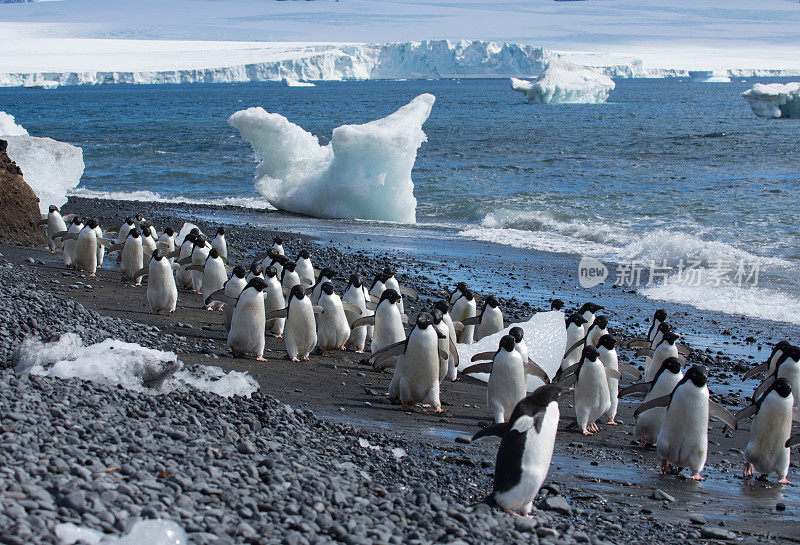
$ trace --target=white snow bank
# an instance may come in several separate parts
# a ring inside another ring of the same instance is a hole
[[[120,385],[136,392],[165,393],[187,386],[226,397],[237,395],[248,396],[258,389],[258,384],[249,374],[233,371],[226,374],[218,367],[201,366],[198,374],[182,370],[182,365],[175,353],[146,348],[134,343],[111,339],[86,347],[80,338],[72,333],[66,333],[57,341],[45,344],[34,338],[26,338],[20,347],[16,371],[24,373],[62,378],[79,378],[107,385]]]
[[[21,126],[15,123],[14,116],[1,111],[0,112],[0,136],[27,136],[28,132]]]
[[[727,71],[700,70],[698,71],[689,71],[688,73],[691,81],[705,83],[727,83],[732,81]]]
[[[162,519],[140,520],[133,525],[129,533],[123,536],[108,535],[98,531],[68,523],[58,524],[54,530],[61,545],[72,545],[76,543],[84,543],[91,545],[185,545],[189,543],[187,534],[176,522]]]
[[[800,82],[792,82],[785,84],[774,83],[770,84],[756,84],[750,89],[741,94],[757,116],[768,118],[800,118]]]
[[[456,345],[461,363],[460,367],[471,366],[470,359],[478,353],[497,350],[501,338],[508,333],[511,328],[517,326],[522,328],[524,332],[523,340],[529,350],[529,358],[538,364],[548,375],[552,379],[560,366],[567,340],[564,315],[561,311],[538,312],[525,322],[512,324],[499,332],[484,338],[477,342],[469,345],[460,343]],[[542,384],[540,380],[532,376],[528,376],[528,391],[532,391]],[[480,380],[488,381],[489,374],[482,373],[470,375]]]
[[[590,68],[562,60],[550,62],[538,77],[531,82],[514,78],[510,79],[512,89],[525,94],[529,103],[534,104],[563,103],[602,103],[606,101],[611,90],[615,88],[613,80],[607,76]]]
[[[67,202],[66,192],[77,187],[85,167],[81,148],[73,145],[51,139],[30,136],[24,128],[14,122],[14,117],[0,110],[0,137],[8,142],[7,154],[21,169],[25,180],[39,199],[40,212],[46,214],[51,204],[61,206]]]
[[[416,206],[411,175],[419,146],[427,139],[421,127],[429,116],[435,97],[424,93],[388,117],[360,125],[344,125],[334,129],[329,145],[320,146],[318,138],[279,114],[269,113],[259,107],[235,112],[228,121],[253,146],[258,163],[254,188],[278,209],[319,217],[380,220],[414,223]]]

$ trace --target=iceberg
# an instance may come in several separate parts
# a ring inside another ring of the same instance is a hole
[[[164,519],[153,519],[151,520],[139,520],[133,525],[128,533],[122,536],[107,535],[99,531],[69,523],[58,524],[55,528],[55,533],[61,545],[72,545],[78,543],[93,545],[185,545],[189,543],[187,534],[180,525],[173,521]]]
[[[785,84],[774,83],[770,84],[756,84],[750,89],[742,93],[742,96],[748,103],[756,116],[768,118],[800,118],[800,82],[793,82]]]
[[[538,77],[532,82],[511,77],[511,86],[513,90],[523,93],[530,104],[573,103],[602,103],[606,101],[610,92],[615,88],[615,84],[611,78],[590,68],[562,60],[550,62]]]
[[[529,350],[529,358],[538,364],[552,380],[560,367],[567,340],[564,313],[560,311],[538,312],[525,322],[512,324],[499,332],[484,338],[474,344],[456,344],[461,365],[466,368],[474,355],[484,352],[495,352],[498,348],[500,339],[510,331],[511,327],[517,326],[522,328],[524,332],[523,341]],[[527,379],[529,392],[542,385],[541,379],[529,375]],[[482,381],[488,381],[488,372],[470,375]]]
[[[25,180],[31,187],[39,199],[40,212],[46,214],[51,204],[59,207],[67,202],[67,192],[77,187],[85,167],[81,148],[49,138],[29,136],[27,131],[21,126],[15,123],[13,116],[0,111],[0,138],[8,142],[7,154],[21,168]]]
[[[284,116],[256,107],[239,111],[230,116],[229,122],[253,147],[258,164],[255,176],[254,188],[278,209],[316,217],[377,220],[414,223],[416,218],[416,202],[411,175],[419,146],[427,139],[421,127],[430,114],[435,98],[432,94],[422,94],[389,116],[360,125],[344,125],[334,129],[329,145],[321,146],[317,137],[287,120]]]
[[[705,83],[727,83],[732,81],[727,71],[702,70],[700,71],[689,71],[688,73],[691,81]]]

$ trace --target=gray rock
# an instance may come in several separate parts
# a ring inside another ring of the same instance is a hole
[[[541,508],[550,511],[556,512],[565,515],[572,515],[572,509],[565,496],[547,496],[541,504]]]

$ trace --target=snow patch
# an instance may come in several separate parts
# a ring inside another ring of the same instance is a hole
[[[175,521],[161,519],[141,520],[135,523],[128,534],[121,536],[108,535],[98,531],[68,523],[58,524],[54,530],[61,545],[72,545],[76,543],[85,543],[89,545],[185,545],[189,543],[187,534]]]
[[[270,113],[259,107],[238,111],[229,118],[229,123],[252,145],[258,162],[254,188],[278,209],[318,217],[379,220],[414,223],[416,218],[416,205],[411,174],[419,146],[427,139],[421,127],[430,114],[435,98],[432,94],[423,94],[387,117],[360,125],[343,125],[333,130],[331,143],[321,146],[317,137],[289,121],[280,114]]]
[[[27,130],[15,123],[13,115],[0,111],[0,137],[8,142],[7,154],[21,169],[25,180],[39,199],[40,212],[46,214],[51,204],[59,207],[67,202],[67,192],[77,186],[83,173],[85,167],[81,148],[54,139],[29,136]]]
[[[793,82],[785,84],[776,83],[770,84],[756,84],[750,89],[742,93],[742,97],[748,102],[755,115],[766,118],[800,118],[800,82]]]
[[[613,80],[604,74],[587,67],[578,65],[564,60],[554,61],[549,63],[539,76],[533,82],[512,78],[511,85],[513,90],[523,93],[530,104],[573,103],[605,103],[609,94],[615,87]]]
[[[248,396],[258,389],[258,384],[249,374],[233,371],[226,374],[219,367],[201,366],[195,374],[185,370],[174,352],[146,348],[136,344],[114,339],[109,339],[87,347],[76,334],[66,333],[56,342],[44,343],[35,338],[26,338],[20,347],[16,370],[21,373],[56,377],[64,379],[77,378],[111,386],[120,385],[132,391],[155,393],[165,393],[187,386],[226,397],[237,395]]]

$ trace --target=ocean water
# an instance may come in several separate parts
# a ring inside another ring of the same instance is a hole
[[[13,114],[31,133],[81,145],[87,168],[77,195],[159,199],[263,207],[268,205],[253,189],[255,162],[251,149],[225,121],[231,113],[254,105],[282,114],[327,142],[334,127],[383,117],[425,91],[438,97],[424,129],[429,140],[421,147],[413,174],[419,225],[412,231],[399,226],[382,226],[398,234],[424,231],[426,236],[447,240],[472,239],[534,251],[575,255],[577,285],[579,256],[594,256],[607,266],[609,279],[638,288],[645,296],[707,309],[800,324],[800,156],[797,152],[800,122],[756,118],[739,94],[760,79],[705,85],[681,79],[619,80],[606,105],[529,105],[502,80],[326,82],[310,88],[291,88],[272,83],[256,84],[68,87],[55,90],[0,89],[0,109]],[[353,222],[326,222],[331,230],[352,228]]]

